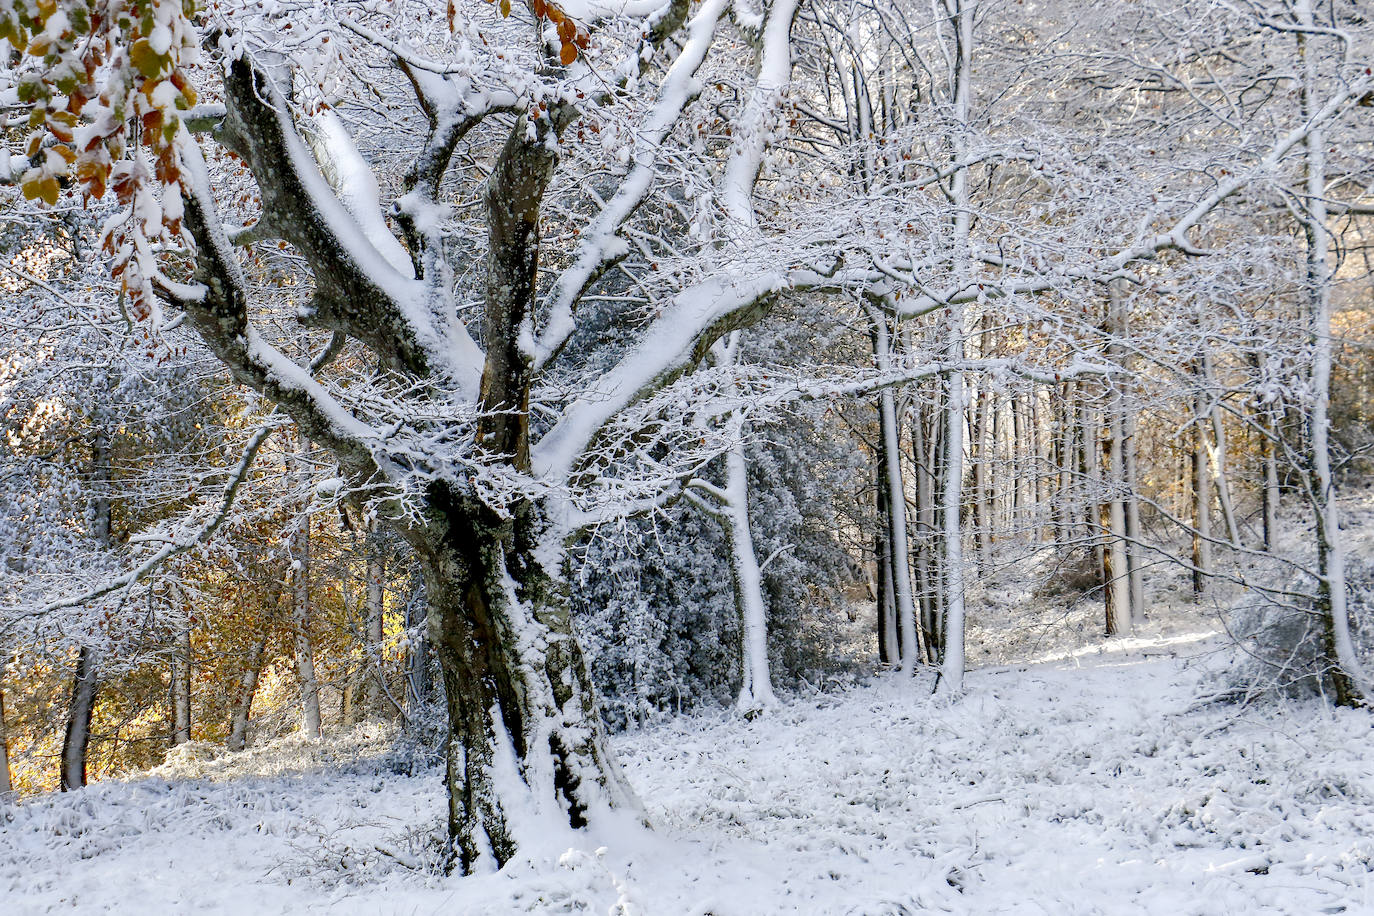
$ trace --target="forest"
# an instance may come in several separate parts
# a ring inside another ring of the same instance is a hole
[[[1354,913],[1370,906],[1374,875],[1374,157],[1374,7],[1359,0],[156,0],[0,0],[0,902],[9,911],[589,913]]]

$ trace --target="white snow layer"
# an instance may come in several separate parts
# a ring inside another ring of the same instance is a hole
[[[1374,781],[1369,714],[1310,702],[1245,711],[1219,705],[1193,710],[1202,639],[1175,637],[1145,652],[1140,645],[1043,664],[973,671],[961,700],[932,700],[929,681],[886,676],[840,693],[792,701],[755,722],[724,715],[686,719],[617,739],[617,747],[657,829],[553,836],[496,874],[464,879],[433,874],[424,841],[437,834],[444,796],[439,776],[403,777],[369,767],[365,752],[381,750],[387,735],[351,733],[352,747],[288,739],[247,754],[197,762],[193,751],[141,781],[99,783],[82,792],[38,798],[0,810],[0,912],[240,913],[558,913],[745,916],[765,914],[1223,914],[1374,913]]]

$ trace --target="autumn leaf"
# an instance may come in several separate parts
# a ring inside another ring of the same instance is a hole
[[[161,75],[163,68],[171,61],[168,56],[156,53],[147,38],[141,38],[134,42],[129,51],[129,59],[146,79],[156,79]],[[509,5],[509,0],[503,0],[504,4]]]

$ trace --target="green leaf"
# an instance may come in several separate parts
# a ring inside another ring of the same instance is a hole
[[[156,53],[146,38],[140,38],[129,49],[129,59],[146,79],[154,79],[161,75],[164,67],[171,63],[169,56]]]

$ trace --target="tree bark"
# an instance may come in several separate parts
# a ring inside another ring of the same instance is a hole
[[[894,393],[891,387],[884,387],[880,393],[879,408],[880,429],[886,466],[888,526],[900,650],[900,671],[909,676],[914,672],[919,653],[915,607],[912,587],[905,479],[901,462],[900,434]],[[879,371],[890,371],[892,364],[891,336],[884,317],[875,309],[870,311],[876,360]]]
[[[978,572],[985,575],[990,567],[990,545],[992,526],[992,513],[989,494],[989,448],[988,431],[990,407],[989,380],[984,379],[973,399],[973,441],[971,450],[973,457],[973,499],[974,543]],[[987,357],[988,346],[987,315],[982,319],[983,327],[980,345],[981,356]]]
[[[1104,555],[1104,597],[1106,612],[1106,636],[1128,634],[1134,629],[1134,615],[1127,552],[1127,532],[1125,500],[1122,495],[1126,477],[1123,451],[1124,421],[1119,408],[1119,395],[1114,395],[1109,411],[1108,433],[1103,442],[1107,481],[1111,493],[1103,505],[1104,526],[1107,539]]]
[[[1143,532],[1140,515],[1137,437],[1138,423],[1134,410],[1125,409],[1123,421],[1123,453],[1126,491],[1125,501],[1126,557],[1129,568],[1129,580],[1130,600],[1133,618],[1137,620],[1147,620],[1148,614],[1145,602]]]
[[[1132,632],[1138,608],[1132,587],[1127,500],[1135,498],[1127,467],[1126,450],[1129,444],[1123,381],[1118,381],[1108,387],[1106,399],[1102,464],[1109,494],[1104,506],[1104,527],[1107,539],[1104,555],[1104,598],[1106,614],[1105,629],[1108,636]],[[1109,362],[1121,365],[1128,359],[1123,341],[1127,333],[1126,302],[1117,283],[1109,284],[1108,308],[1106,330],[1109,336],[1107,355]]]
[[[1314,350],[1310,376],[1311,404],[1308,416],[1309,482],[1317,538],[1318,580],[1317,608],[1322,618],[1328,663],[1337,704],[1355,706],[1364,704],[1374,686],[1358,655],[1350,631],[1345,562],[1345,541],[1341,527],[1330,454],[1329,429],[1330,380],[1334,361],[1331,292],[1333,273],[1329,258],[1329,233],[1326,202],[1325,131],[1316,128],[1307,135],[1304,146],[1306,208],[1303,225],[1307,254],[1307,303]],[[1309,47],[1316,19],[1311,0],[1297,0],[1296,15],[1304,31],[1296,33],[1305,76],[1300,84],[1300,98],[1303,115],[1310,118],[1314,105],[1313,92],[1320,79],[1316,49]]]
[[[541,818],[556,809],[574,829],[585,826],[593,814],[612,807],[637,809],[637,803],[608,747],[583,655],[575,637],[560,570],[548,570],[541,564],[560,552],[540,542],[547,533],[540,506],[522,502],[504,519],[472,496],[462,496],[436,485],[430,502],[428,531],[422,536],[410,533],[424,573],[429,605],[429,628],[444,678],[451,730],[448,760],[450,834],[455,865],[464,871],[508,861],[521,839],[542,830]]]
[[[1219,505],[1230,542],[1238,547],[1241,543],[1240,534],[1232,501],[1227,468],[1227,446],[1222,412],[1219,402],[1211,398],[1210,419],[1213,435],[1209,456],[1211,471]],[[1202,360],[1204,380],[1209,389],[1216,385],[1210,356],[1204,353]]]
[[[1263,480],[1261,490],[1263,548],[1272,553],[1276,545],[1280,491],[1277,444],[1280,436],[1279,410],[1275,407],[1275,401],[1265,400],[1263,394],[1257,394],[1255,409],[1255,426],[1258,434],[1259,452]],[[1259,351],[1254,358],[1254,363],[1261,386],[1266,381],[1267,369],[1267,355]]]
[[[228,750],[237,752],[245,749],[252,704],[254,700],[268,640],[268,634],[265,627],[252,647],[246,660],[241,674],[231,710],[230,729],[226,744]]]
[[[99,686],[97,652],[87,644],[80,648],[71,690],[60,763],[60,784],[63,792],[83,787],[87,784],[87,760],[93,715]],[[110,549],[112,545],[112,506],[109,493],[111,482],[111,443],[105,417],[97,411],[92,441],[93,537],[101,548]]]
[[[894,596],[887,503],[886,461],[881,434],[875,447],[875,498],[876,522],[874,536],[874,546],[876,566],[876,585],[877,633],[880,663],[894,666],[900,664],[900,647]]]
[[[727,515],[732,558],[731,564],[737,604],[742,624],[742,682],[736,708],[746,712],[775,706],[777,702],[771,684],[767,642],[766,609],[762,585],[762,575],[755,550],[748,509],[747,470],[743,443],[737,435],[735,444],[726,455],[726,487],[727,502],[723,508]],[[736,419],[742,428],[742,416]]]
[[[0,683],[0,800],[4,799],[12,791],[13,787],[8,752],[8,733],[5,719],[3,683]],[[3,675],[3,664],[0,664],[0,675]]]
[[[96,658],[94,650],[84,645],[79,652],[68,709],[67,727],[64,738],[60,772],[60,784],[63,791],[75,790],[87,785],[87,755],[91,733],[91,725],[98,687]]]
[[[384,634],[385,595],[384,588],[385,566],[379,537],[374,525],[368,531],[366,541],[366,672],[364,699],[365,715],[372,716],[382,713],[385,671],[382,657]]]
[[[181,605],[179,615],[182,619],[182,626],[177,634],[171,658],[170,672],[173,721],[171,740],[173,747],[191,741],[191,702],[192,650],[190,610],[182,604],[183,596],[179,587],[174,582],[169,589],[169,595]]]
[[[1206,430],[1204,425],[1209,412],[1205,392],[1199,391],[1195,399],[1195,413],[1192,431],[1192,445],[1191,462],[1192,478],[1191,485],[1193,510],[1192,569],[1192,588],[1195,596],[1201,596],[1206,592],[1212,573],[1211,515],[1210,510],[1211,488]]]
[[[320,700],[320,688],[315,667],[311,629],[312,625],[309,590],[310,560],[310,521],[308,513],[303,510],[295,520],[287,539],[292,617],[292,628],[295,660],[300,689],[303,733],[309,738],[318,739],[322,734],[322,718]],[[301,436],[299,442],[302,454],[308,447],[308,441]],[[304,484],[306,476],[297,469],[296,475]]]
[[[941,498],[943,515],[942,557],[944,620],[944,650],[938,689],[947,694],[962,692],[965,668],[965,608],[961,516],[963,476],[963,434],[966,406],[964,370],[960,367],[965,357],[965,309],[956,297],[947,307],[943,351],[952,368],[946,373],[947,401],[945,408],[943,482]],[[974,4],[968,0],[958,0],[950,15],[956,52],[951,75],[952,113],[957,123],[967,125],[970,120]],[[972,257],[970,247],[971,216],[968,169],[959,167],[950,178],[950,192],[956,211],[953,221],[953,256],[958,272],[968,279]],[[967,152],[962,134],[958,134],[952,150],[956,162]]]

